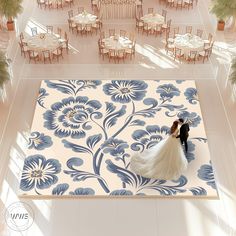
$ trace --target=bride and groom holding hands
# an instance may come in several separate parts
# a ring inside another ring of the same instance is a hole
[[[187,154],[188,148],[187,140],[189,135],[189,124],[181,118],[175,121],[174,121],[170,129],[170,135],[166,138],[162,140],[156,145],[140,153],[135,154],[131,159],[130,166],[135,173],[148,178],[162,179],[165,180],[178,179],[183,172],[187,167],[188,163],[184,153],[182,145],[184,145],[185,151]],[[180,130],[178,127],[180,124]]]

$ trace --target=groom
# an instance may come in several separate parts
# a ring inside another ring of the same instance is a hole
[[[179,124],[181,125],[180,130],[180,134],[175,138],[180,138],[181,144],[183,145],[184,143],[186,154],[188,150],[188,146],[187,141],[189,135],[188,132],[190,131],[188,123],[185,123],[183,119],[181,118],[179,119],[178,120]]]

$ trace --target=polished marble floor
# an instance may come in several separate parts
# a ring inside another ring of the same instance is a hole
[[[6,86],[6,95],[1,103],[0,129],[1,183],[1,203],[2,213],[4,213],[4,207],[18,200],[19,181],[21,176],[20,167],[23,163],[24,157],[25,134],[30,130],[34,112],[34,105],[42,79],[72,79],[76,78],[89,79],[156,79],[195,79],[201,103],[201,107],[206,131],[209,142],[209,149],[219,190],[220,200],[190,200],[186,199],[178,200],[144,199],[116,199],[46,200],[24,200],[32,206],[35,213],[34,225],[26,231],[21,233],[10,230],[5,223],[4,217],[1,213],[1,235],[35,235],[39,236],[70,235],[110,235],[133,234],[140,235],[147,234],[153,236],[169,236],[174,235],[193,236],[197,235],[212,236],[236,235],[236,197],[235,170],[236,162],[235,158],[236,148],[235,142],[236,124],[235,96],[232,92],[233,88],[226,79],[229,66],[228,59],[235,51],[235,40],[231,32],[215,32],[215,19],[208,11],[210,1],[199,1],[198,5],[193,15],[189,10],[184,14],[180,11],[168,11],[174,20],[174,24],[184,27],[188,24],[198,27],[202,27],[206,32],[212,32],[216,40],[216,46],[210,61],[204,64],[191,65],[174,63],[161,52],[161,42],[159,38],[141,36],[137,40],[139,51],[133,61],[128,61],[124,64],[112,65],[98,57],[96,37],[92,38],[81,38],[70,35],[72,45],[74,49],[61,61],[52,65],[30,64],[20,56],[20,52],[14,32],[9,34],[10,42],[8,53],[13,62],[14,79]],[[52,11],[44,12],[38,8],[35,1],[24,0],[25,9],[17,23],[19,27],[17,33],[25,29],[30,18],[43,25],[50,24],[67,29],[67,10],[62,12]],[[117,29],[121,28],[120,22],[105,22],[105,28],[115,25]],[[146,9],[154,4],[158,5],[158,1],[150,0],[145,5]],[[133,22],[121,25],[131,30]],[[85,0],[81,0],[77,5],[89,5]]]

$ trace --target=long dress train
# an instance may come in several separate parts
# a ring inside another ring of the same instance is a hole
[[[176,138],[178,133],[178,129],[172,134],[166,138],[161,141],[156,145],[140,153],[135,154],[131,159],[130,166],[131,170],[136,173],[144,177],[151,178],[167,180],[177,180],[187,167],[188,162],[183,151],[182,146],[179,139]]]

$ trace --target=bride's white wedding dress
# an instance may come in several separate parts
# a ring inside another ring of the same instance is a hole
[[[143,177],[159,179],[168,180],[174,180],[178,179],[183,172],[187,167],[188,162],[183,151],[182,146],[179,139],[176,138],[178,132],[177,128],[176,131],[161,141],[156,145],[140,153],[135,154],[131,159],[130,166],[131,170],[137,174],[143,176]]]

